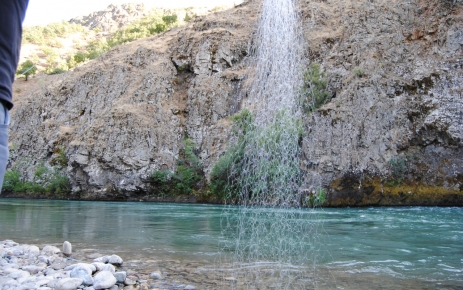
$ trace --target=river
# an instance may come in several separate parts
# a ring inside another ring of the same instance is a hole
[[[463,208],[413,207],[395,207],[391,208],[355,208],[304,210],[306,218],[314,225],[317,244],[316,266],[321,283],[319,288],[334,289],[372,289],[377,287],[385,289],[461,289],[463,282]],[[76,249],[92,248],[119,254],[123,256],[135,256],[146,259],[174,260],[178,263],[198,263],[212,271],[221,252],[219,240],[224,239],[221,223],[224,207],[219,205],[119,202],[59,201],[42,200],[0,199],[0,240],[11,239],[17,242],[40,245],[53,243],[60,244],[65,240],[70,241]]]

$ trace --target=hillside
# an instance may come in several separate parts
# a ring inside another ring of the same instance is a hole
[[[39,73],[56,74],[71,70],[85,62],[96,58],[112,47],[160,33],[172,28],[183,25],[195,17],[226,9],[226,7],[204,8],[191,7],[174,9],[156,8],[148,8],[141,4],[109,5],[105,10],[74,18],[67,22],[53,23],[43,26],[24,27],[20,64],[29,61],[38,68]]]
[[[43,184],[45,179],[37,176],[37,168],[49,168],[48,174],[68,177],[72,190],[29,191],[29,196],[56,196],[73,199],[140,200],[218,200],[207,188],[207,176],[227,149],[231,135],[229,117],[238,112],[249,90],[251,54],[249,50],[259,13],[260,1],[249,1],[232,9],[195,18],[184,26],[175,28],[155,36],[115,47],[98,58],[59,76],[50,84],[16,98],[16,105],[12,113],[10,170],[20,174],[21,180]],[[301,18],[306,42],[306,56],[326,74],[328,97],[321,108],[307,115],[302,143],[304,153],[301,162],[305,177],[303,194],[309,194],[320,185],[328,192],[327,206],[361,205],[463,205],[463,117],[462,80],[463,8],[461,4],[438,0],[386,1],[345,1],[331,0],[300,3]],[[175,173],[182,182],[180,168],[184,169],[193,164],[191,155],[195,155],[202,165],[193,169],[204,178],[192,184],[190,193],[170,196],[158,173],[163,170]],[[15,194],[7,187],[4,195]]]

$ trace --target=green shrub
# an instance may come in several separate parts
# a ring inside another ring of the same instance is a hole
[[[50,75],[60,74],[65,72],[68,70],[62,67],[57,67],[46,71],[47,74]]]
[[[38,166],[36,168],[34,174],[35,177],[41,179],[44,175],[45,174],[49,172],[48,168],[45,166],[44,162],[40,162]]]
[[[86,53],[82,52],[77,52],[73,57],[74,60],[77,64],[82,63],[88,60],[88,57]]]
[[[20,178],[21,178],[21,175],[19,171],[14,169],[12,170],[8,170],[5,172],[3,186],[3,190],[5,190],[11,192],[16,192],[21,191],[21,187],[23,183]]]
[[[180,156],[177,162],[177,168],[174,174],[167,170],[158,170],[153,172],[150,177],[156,191],[161,194],[165,194],[170,193],[174,195],[188,195],[196,188],[198,183],[203,177],[203,169],[200,161],[195,152],[196,145],[192,140],[187,138],[183,143],[183,147],[180,151]]]
[[[175,14],[171,14],[173,15],[165,15],[162,17],[162,21],[166,24],[167,27],[171,28],[177,21],[177,15]]]
[[[328,81],[325,73],[321,71],[320,65],[316,63],[311,63],[310,68],[305,72],[304,77],[304,87],[302,91],[302,97],[301,104],[302,108],[305,113],[313,112],[325,104],[326,101],[330,98],[330,94],[327,90]]]
[[[170,189],[170,182],[172,178],[173,174],[168,170],[156,170],[151,174],[150,178],[158,193],[159,193],[163,195],[168,194]]]
[[[326,201],[326,192],[323,188],[319,188],[313,193],[309,194],[306,198],[304,205],[308,207],[319,207],[324,205]]]
[[[67,176],[59,174],[60,173],[55,173],[48,181],[48,185],[45,190],[45,192],[48,192],[60,196],[71,191],[71,187],[69,179]]]
[[[289,115],[283,110],[277,113],[273,122],[264,127],[255,127],[252,114],[249,110],[243,110],[242,112],[232,117],[233,122],[232,127],[232,132],[236,140],[214,166],[211,172],[210,179],[210,191],[215,196],[226,200],[231,203],[235,203],[241,192],[247,192],[251,194],[259,194],[263,192],[270,192],[269,189],[278,187],[280,183],[288,182],[299,175],[299,161],[282,163],[280,158],[288,153],[282,151],[284,146],[279,146],[287,140],[285,136],[289,135],[302,137],[303,131],[302,122]],[[257,156],[262,151],[267,157],[259,159],[259,162],[253,165],[257,170],[251,174],[242,174],[247,161],[248,156]],[[243,198],[254,198],[251,196]]]
[[[90,42],[87,47],[87,51],[86,58],[91,59],[89,60],[94,59],[98,57],[110,49],[111,47],[106,40],[106,39],[102,38],[104,39],[100,39]]]
[[[223,200],[229,199],[231,203],[238,195],[239,189],[237,183],[241,169],[240,167],[243,161],[246,142],[246,138],[251,134],[254,129],[253,116],[249,110],[245,109],[231,117],[232,123],[232,133],[238,140],[226,151],[224,155],[220,157],[216,164],[214,165],[210,175],[210,190],[212,195]]]
[[[404,158],[396,157],[398,158],[391,158],[389,161],[390,168],[391,172],[391,177],[394,179],[390,181],[389,182],[390,185],[395,185],[400,186],[404,180],[406,175],[408,171],[408,167],[406,163],[406,159]]]
[[[216,197],[222,200],[226,200],[228,192],[236,192],[232,186],[231,178],[232,169],[234,162],[236,154],[236,147],[231,147],[223,156],[222,155],[214,166],[210,174],[210,189],[212,194]]]
[[[155,11],[148,15],[130,24],[126,27],[122,29],[117,31],[112,37],[108,39],[108,49],[112,47],[139,39],[149,37],[149,36],[161,33],[173,27],[178,24],[177,15],[173,14],[163,15],[159,14],[159,12]]]
[[[55,165],[63,167],[67,167],[68,163],[68,159],[66,155],[65,148],[66,147],[60,146],[56,148],[55,147],[54,152],[56,156],[49,162],[53,165]]]
[[[21,172],[17,169],[6,170],[3,186],[3,190],[15,193],[43,193],[54,194],[60,197],[64,194],[71,192],[71,186],[68,177],[64,175],[57,169],[49,170],[42,161],[35,170],[34,175],[34,181],[24,181],[21,177]]]
[[[22,41],[24,44],[29,43],[40,45],[51,44],[55,44],[59,45],[56,38],[65,38],[74,33],[81,32],[87,33],[88,29],[79,24],[71,23],[65,21],[57,23],[52,23],[45,26],[31,26],[33,27],[25,26],[23,28],[23,37]]]
[[[363,68],[359,67],[355,67],[353,70],[354,74],[358,77],[360,78],[361,77],[365,76],[366,74],[365,70]]]
[[[186,14],[184,18],[184,22],[189,22],[193,19],[194,15],[192,17],[187,11]]]

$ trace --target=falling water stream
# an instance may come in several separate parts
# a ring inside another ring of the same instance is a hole
[[[237,192],[230,193],[229,200],[233,200],[238,207],[231,206],[225,209],[222,216],[222,233],[224,241],[221,245],[221,268],[231,267],[230,274],[234,278],[244,282],[247,289],[305,289],[309,286],[315,286],[319,247],[318,223],[313,219],[308,219],[304,212],[298,210],[301,205],[300,141],[303,135],[301,110],[298,105],[298,94],[303,82],[302,38],[294,0],[264,0],[262,8],[261,17],[253,45],[254,61],[251,76],[253,80],[248,99],[244,103],[244,110],[249,110],[251,117],[245,120],[245,132],[237,138],[238,146],[241,150],[231,174]]]

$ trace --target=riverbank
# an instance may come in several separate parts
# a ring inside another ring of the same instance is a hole
[[[63,251],[56,245],[39,245],[19,244],[10,240],[0,241],[0,289],[6,290],[11,289],[67,290],[82,289],[90,290],[97,289],[123,289],[127,290],[134,289],[176,289],[195,290],[197,286],[184,284],[177,279],[170,280],[167,273],[157,269],[157,261],[149,260],[142,261],[138,260],[131,260],[125,261],[117,255],[104,255],[93,249],[79,249],[67,255],[64,254],[65,250],[63,244]]]
[[[463,207],[463,191],[459,190],[454,190],[450,191],[444,188],[436,187],[417,186],[413,187],[408,185],[394,186],[385,186],[381,185],[371,186],[366,182],[362,189],[353,188],[352,183],[348,183],[350,187],[343,187],[337,184],[336,191],[328,193],[326,201],[318,206],[326,208],[375,207],[403,207],[414,206],[418,207],[422,206],[431,207]],[[200,204],[221,205],[225,204],[223,200],[204,195],[181,195],[175,196],[169,195],[159,196],[161,195],[140,194],[132,195],[131,193],[114,195],[75,194],[64,195],[60,194],[41,194],[2,192],[0,195],[0,199],[8,199],[15,198],[33,200],[55,200],[78,201],[133,202],[153,202],[168,203],[191,204]],[[306,199],[311,194],[303,193]],[[300,200],[304,200],[303,196]]]

